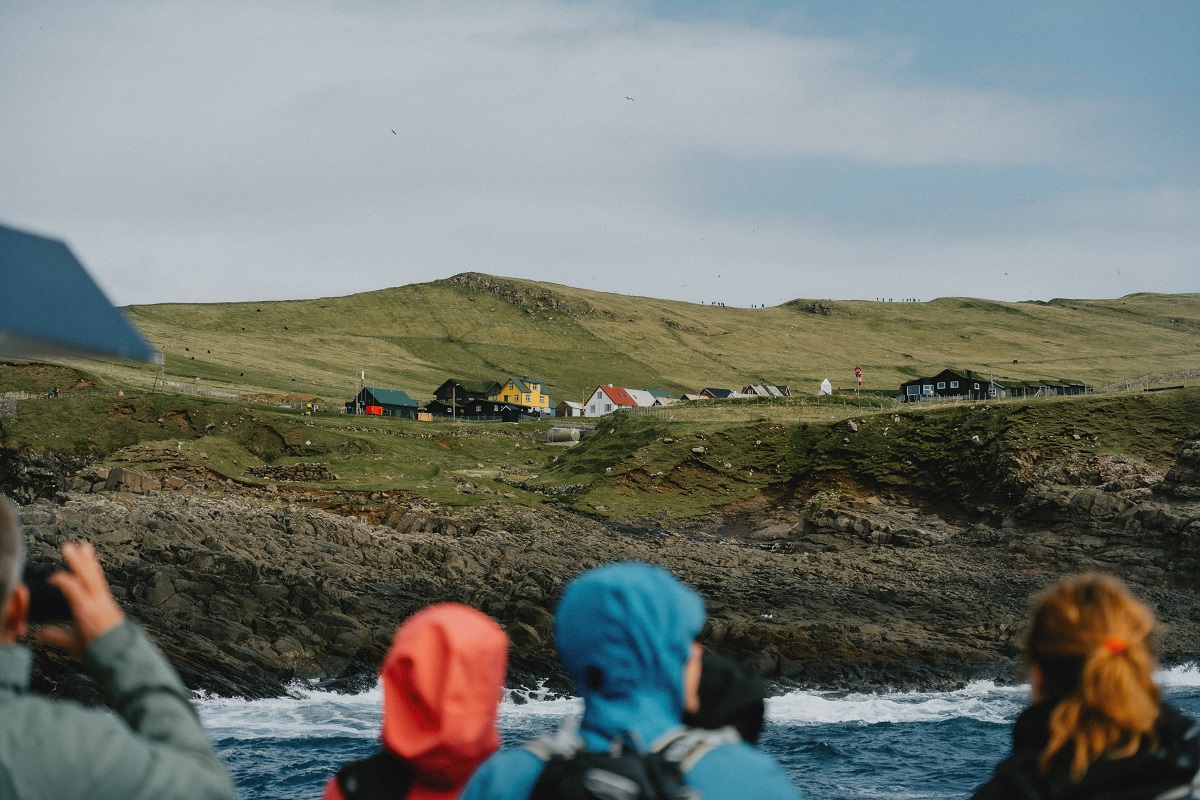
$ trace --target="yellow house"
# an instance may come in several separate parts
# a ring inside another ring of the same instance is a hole
[[[544,390],[543,381],[523,378],[510,378],[503,384],[494,385],[492,393],[488,394],[488,399],[497,402],[510,403],[530,407],[550,409],[550,397]]]

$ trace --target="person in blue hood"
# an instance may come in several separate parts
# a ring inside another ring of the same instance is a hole
[[[684,711],[698,709],[701,649],[695,641],[705,622],[703,599],[663,568],[639,563],[614,563],[587,571],[572,581],[565,591],[555,615],[555,631],[560,660],[573,679],[584,700],[584,712],[577,732],[587,752],[605,752],[617,738],[630,743],[643,752],[680,727]],[[728,736],[707,748],[685,773],[685,782],[706,800],[797,799],[801,796],[774,759],[743,741],[730,729]],[[467,785],[461,800],[528,800],[547,762],[531,748],[498,752],[480,766]]]

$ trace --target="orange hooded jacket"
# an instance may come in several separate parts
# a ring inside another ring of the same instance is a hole
[[[460,604],[442,603],[418,612],[399,627],[380,672],[383,685],[382,739],[384,747],[409,762],[415,773],[414,781],[407,800],[451,800],[457,798],[474,769],[500,746],[496,720],[507,663],[507,637],[501,628],[484,613]],[[344,800],[335,776],[327,785],[322,800]]]

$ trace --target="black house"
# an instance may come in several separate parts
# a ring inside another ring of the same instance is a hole
[[[489,400],[485,398],[464,401],[460,399],[457,403],[436,399],[426,404],[425,409],[436,418],[444,421],[454,419],[476,421],[493,421],[516,422],[523,413],[527,413],[529,409],[513,404]]]
[[[346,403],[346,412],[350,413],[407,418],[413,418],[418,407],[417,403],[405,392],[401,390],[385,389],[373,387],[364,387],[354,399]]]
[[[934,376],[914,379],[900,385],[900,399],[904,402],[915,402],[934,399],[951,398],[978,400],[987,398],[990,382],[988,378],[970,370],[957,370],[948,368]]]
[[[462,403],[479,400],[487,400],[489,394],[493,394],[497,387],[496,383],[468,381],[462,381],[455,379],[448,379],[434,391],[435,399],[443,403]]]

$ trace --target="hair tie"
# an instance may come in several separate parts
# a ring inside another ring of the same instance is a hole
[[[1111,636],[1104,639],[1101,646],[1111,655],[1119,655],[1127,652],[1128,648],[1128,644],[1124,638],[1117,636]]]

